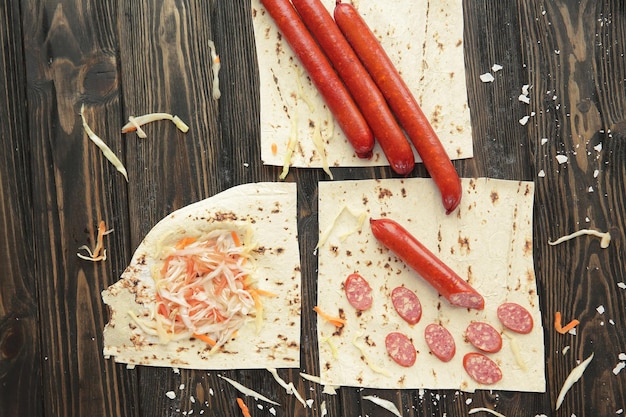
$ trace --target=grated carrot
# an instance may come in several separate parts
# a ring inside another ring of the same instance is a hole
[[[77,256],[82,259],[91,261],[95,262],[96,261],[106,260],[106,250],[104,249],[103,238],[106,235],[112,232],[114,230],[106,230],[106,226],[103,220],[99,222],[98,229],[96,244],[95,248],[92,251],[86,244],[78,248],[84,250],[88,253],[88,256],[77,253]]]
[[[313,309],[317,314],[325,320],[337,327],[343,327],[347,322],[346,320],[340,317],[337,317],[330,315],[323,311],[321,309],[319,306],[315,306]]]
[[[194,332],[193,337],[206,343],[212,347],[216,345],[217,342],[213,339],[205,335],[195,333]]]
[[[276,155],[278,150],[277,144],[276,143],[272,143],[271,146],[271,151],[273,155]]]
[[[565,334],[574,328],[580,323],[579,320],[575,319],[571,320],[567,325],[563,326],[562,327],[561,320],[561,313],[557,311],[555,314],[555,320],[554,324],[555,328],[556,331],[562,334]]]
[[[238,397],[237,397],[236,401],[242,412],[242,415],[245,417],[251,417],[248,407],[247,407],[242,398]]]

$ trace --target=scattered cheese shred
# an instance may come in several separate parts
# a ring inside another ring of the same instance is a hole
[[[590,229],[582,229],[568,235],[560,237],[560,238],[554,241],[548,241],[548,244],[553,246],[559,244],[563,242],[583,235],[590,235],[601,238],[601,242],[600,244],[601,248],[606,248],[610,245],[611,237],[610,232],[600,232],[596,230]]]
[[[330,171],[326,154],[324,147],[324,142],[321,133],[320,126],[320,122],[315,124],[312,136],[312,141],[316,148],[319,154],[322,161],[322,165],[324,172],[328,175],[331,180],[334,179],[332,172]]]
[[[336,359],[339,357],[337,348],[330,337],[327,337],[323,339],[323,342],[327,344],[330,347],[333,358]]]
[[[80,250],[85,250],[89,255],[84,255],[80,253],[77,253],[77,256],[82,259],[94,262],[98,261],[102,261],[106,260],[106,250],[103,244],[103,237],[114,231],[113,229],[107,230],[104,220],[99,222],[96,244],[95,248],[92,251],[86,244],[78,248]]]
[[[345,233],[340,236],[340,240],[343,241],[351,234],[358,232],[361,228],[366,218],[366,212],[356,213],[350,209],[347,205],[343,205],[337,214],[333,219],[331,223],[322,233],[315,248],[317,249],[324,245],[330,236],[332,232],[336,225],[337,221],[342,215],[346,211],[350,214],[357,219],[357,225],[351,230]]]
[[[336,391],[339,387],[340,386],[331,385],[327,385],[323,384],[320,377],[300,372],[300,376],[304,379],[324,386],[322,393],[332,395],[336,395]]]
[[[218,100],[221,96],[220,86],[219,81],[219,72],[221,68],[221,64],[219,55],[217,55],[215,45],[213,41],[209,40],[208,45],[210,49],[211,58],[212,62],[212,68],[211,66],[213,76],[212,85],[212,95],[214,100]]]
[[[258,400],[261,400],[271,404],[280,406],[280,404],[260,394],[255,391],[250,389],[239,383],[229,378],[224,376],[218,375],[222,379],[223,379],[229,383],[240,392],[246,396],[250,396]]]
[[[361,353],[362,358],[368,367],[369,367],[376,373],[389,377],[391,376],[387,370],[376,365],[370,360],[367,354],[366,349],[364,346],[357,342],[359,335],[355,335],[352,341],[352,343]]]
[[[167,120],[171,121],[180,131],[184,133],[188,132],[189,128],[178,116],[167,113],[150,113],[140,116],[128,116],[129,123],[123,126],[121,132],[126,133],[136,131],[138,136],[141,138],[146,138],[147,136],[140,126],[157,121]]]
[[[556,401],[556,409],[559,409],[563,401],[566,394],[569,390],[582,376],[587,367],[593,358],[595,354],[593,352],[590,356],[572,370],[566,379]]]
[[[517,343],[517,338],[505,332],[505,336],[509,339],[511,350],[518,365],[522,371],[526,372],[528,369],[522,357],[521,358],[521,354],[518,342]]]
[[[302,99],[307,105],[310,113],[314,113],[315,111],[315,107],[313,103],[309,97],[305,92],[303,87],[302,80],[303,71],[299,69],[297,69],[297,78],[296,76],[297,83],[298,97]]]
[[[486,412],[498,417],[507,417],[502,414],[491,409],[483,407],[479,407],[477,408],[473,408],[468,411],[468,414],[474,414],[480,412]]]
[[[402,417],[402,415],[394,403],[392,402],[373,395],[363,396],[363,399],[370,401],[394,414],[394,415],[398,417]]]
[[[292,123],[290,137],[287,146],[287,151],[284,158],[283,163],[283,168],[281,173],[278,178],[282,180],[285,179],[289,171],[292,156],[294,152],[298,141],[297,124],[297,119],[295,113],[291,119]]]
[[[278,374],[277,370],[274,368],[266,368],[273,376],[277,383],[283,387],[289,395],[294,395],[299,402],[306,408],[307,404],[304,399],[296,389],[293,382],[286,383]]]
[[[562,334],[564,334],[575,328],[580,322],[576,319],[571,320],[567,325],[563,326],[562,327],[561,320],[561,313],[557,311],[556,313],[555,311],[555,319],[554,326],[556,331]]]
[[[113,152],[100,137],[96,135],[87,123],[84,116],[84,103],[81,107],[80,113],[82,124],[84,129],[91,141],[99,147],[103,154],[115,167],[125,178],[128,183],[128,175],[126,170],[124,166],[117,156]]]

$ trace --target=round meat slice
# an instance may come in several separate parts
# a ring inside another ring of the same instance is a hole
[[[425,340],[431,352],[442,361],[447,362],[451,360],[454,356],[456,351],[456,347],[454,339],[450,332],[444,327],[438,324],[431,323],[426,327],[424,332]]]
[[[385,340],[385,344],[388,354],[395,362],[404,367],[410,367],[416,362],[416,350],[411,340],[405,335],[399,332],[393,332],[388,334]]]
[[[348,276],[344,284],[344,290],[349,303],[357,310],[362,311],[369,309],[373,304],[372,290],[368,282],[360,275],[355,273]]]
[[[500,334],[494,327],[487,323],[478,321],[474,321],[469,324],[465,331],[466,340],[472,344],[476,348],[485,352],[492,353],[498,352],[502,346],[502,339]]]
[[[513,331],[522,334],[527,334],[531,332],[533,328],[533,320],[529,311],[524,307],[516,303],[508,302],[500,305],[497,310],[497,316],[498,318],[504,326]]]
[[[403,286],[401,286],[394,289],[391,294],[392,303],[396,311],[405,321],[411,325],[418,323],[422,314],[422,309],[421,304],[416,294],[411,290]]]
[[[475,352],[470,352],[465,355],[463,359],[463,366],[470,377],[481,384],[488,385],[494,384],[501,380],[503,375],[498,365],[492,360],[483,354]]]

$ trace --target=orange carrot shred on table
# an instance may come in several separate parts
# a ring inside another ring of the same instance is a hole
[[[574,328],[580,323],[579,320],[575,319],[571,320],[567,325],[563,326],[562,327],[561,320],[561,313],[557,311],[555,314],[555,321],[554,325],[556,331],[562,334],[564,334],[568,332]]]
[[[238,397],[237,397],[236,401],[242,412],[242,415],[245,417],[251,417],[248,407],[247,407],[242,398]]]
[[[347,322],[346,320],[340,317],[338,317],[332,316],[321,310],[320,306],[315,306],[313,309],[317,314],[325,320],[337,327],[343,327]]]
[[[104,236],[112,232],[114,230],[107,230],[105,223],[102,219],[99,223],[98,228],[96,243],[96,245],[93,251],[85,245],[82,246],[78,249],[85,250],[88,254],[88,256],[78,253],[77,255],[82,259],[93,261],[97,261],[106,260],[106,251],[104,248],[104,244],[103,240]]]

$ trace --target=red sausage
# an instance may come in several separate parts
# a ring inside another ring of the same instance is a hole
[[[456,351],[456,347],[454,339],[450,332],[445,327],[432,323],[425,328],[424,334],[426,342],[430,350],[436,357],[445,362],[449,362],[454,356]]]
[[[405,175],[411,172],[414,167],[414,155],[410,144],[391,111],[382,94],[346,40],[328,11],[319,0],[291,0],[294,6],[300,15],[303,21],[328,57],[330,61],[345,84],[371,128],[393,170],[398,174]]]
[[[523,334],[527,334],[531,332],[534,324],[531,314],[526,308],[516,303],[508,302],[499,306],[497,310],[497,316],[503,325],[512,331]]]
[[[476,309],[480,310],[484,308],[484,298],[465,281],[461,278],[449,267],[440,260],[405,229],[395,221],[388,219],[370,219],[370,226],[375,237],[386,247],[394,253],[428,282],[444,297],[453,305],[461,307]]]
[[[344,291],[349,302],[356,310],[363,311],[369,309],[373,304],[372,290],[367,281],[360,275],[355,273],[348,276],[344,284]]]
[[[409,289],[403,286],[401,286],[392,290],[391,297],[392,303],[396,311],[408,324],[413,325],[419,322],[422,315],[422,308],[419,299],[415,293]]]
[[[348,91],[317,44],[308,31],[291,4],[288,0],[261,0],[261,2],[275,22],[278,28],[304,66],[310,77],[333,114],[342,130],[360,158],[371,158],[374,144],[374,138],[372,132]]]
[[[485,385],[490,385],[496,383],[502,379],[502,372],[497,364],[492,360],[483,354],[475,352],[470,352],[465,355],[463,359],[463,365],[467,373],[476,381]]]
[[[478,321],[473,321],[467,326],[465,334],[467,340],[476,348],[488,353],[496,353],[502,348],[502,339],[498,331],[494,327],[487,323]]]
[[[412,94],[378,40],[354,7],[350,4],[343,4],[338,0],[334,12],[335,21],[346,38],[385,97],[389,105],[415,147],[424,164],[440,191],[446,213],[451,213],[459,204],[462,192],[460,179],[450,159],[437,135]]]
[[[404,334],[397,332],[393,332],[388,334],[385,340],[385,346],[390,357],[401,366],[408,367],[412,366],[416,360],[416,350],[410,339]]]

